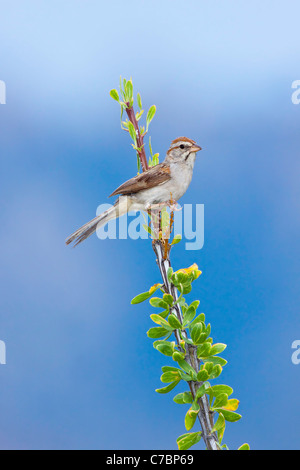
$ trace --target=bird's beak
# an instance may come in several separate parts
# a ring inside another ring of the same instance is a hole
[[[195,144],[191,147],[190,146],[190,151],[193,152],[197,152],[203,149],[199,146]]]

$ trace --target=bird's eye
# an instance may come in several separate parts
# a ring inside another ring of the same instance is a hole
[[[180,147],[182,149],[186,148],[185,147],[185,145],[181,144]]]

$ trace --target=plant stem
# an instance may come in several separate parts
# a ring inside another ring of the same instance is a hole
[[[133,107],[130,107],[130,105],[127,101],[126,106],[126,111],[128,118],[131,122],[133,125],[135,129],[137,141],[137,147],[139,148],[138,153],[143,171],[147,171],[148,167],[147,159],[144,147],[144,134],[143,136],[141,135],[138,123],[136,119],[135,113]]]
[[[213,427],[213,417],[211,413],[208,400],[207,395],[203,395],[198,401],[200,408],[198,415],[198,417],[202,430],[202,436],[208,450],[220,450],[219,444],[216,434],[211,432]],[[175,302],[178,298],[178,293],[176,288],[169,280],[167,275],[168,269],[171,267],[170,252],[165,260],[164,258],[164,247],[160,240],[154,240],[152,244],[155,253],[158,266],[163,280],[165,292],[172,295]],[[196,348],[186,343],[186,360],[194,369],[197,373],[199,370],[199,361],[196,352]],[[203,383],[192,381],[188,382],[193,398],[195,398],[197,390]],[[177,302],[173,308],[173,313],[175,313],[182,324],[183,318],[180,306]],[[175,329],[174,333],[178,347],[182,350],[180,342],[180,338],[179,331]],[[182,334],[186,337],[186,333],[183,329]]]

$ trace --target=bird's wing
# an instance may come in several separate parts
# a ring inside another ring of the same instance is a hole
[[[161,163],[151,168],[127,181],[117,188],[110,196],[121,195],[126,195],[139,192],[139,191],[152,188],[170,180],[171,177],[170,172],[170,167],[164,163]]]

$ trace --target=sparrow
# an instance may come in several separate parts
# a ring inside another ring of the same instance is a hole
[[[66,245],[75,242],[74,247],[85,240],[99,228],[111,220],[120,217],[130,211],[148,211],[171,200],[178,201],[185,193],[191,183],[196,155],[202,148],[194,141],[186,137],[180,137],[173,140],[167,152],[165,160],[161,163],[154,166],[123,183],[108,197],[120,195],[113,206],[96,217],[81,227],[66,239]]]

